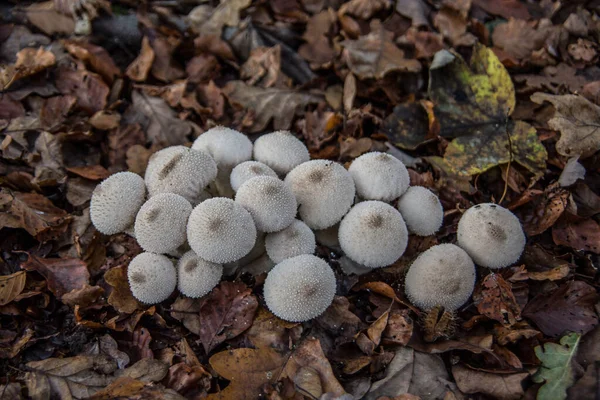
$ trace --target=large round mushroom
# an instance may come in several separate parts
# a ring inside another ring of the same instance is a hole
[[[433,234],[439,230],[443,222],[443,208],[439,199],[432,191],[420,186],[412,186],[401,196],[398,202],[397,207],[403,217],[410,232],[420,236],[428,236]]]
[[[278,263],[288,258],[294,257],[303,254],[312,254],[315,252],[316,244],[315,236],[311,229],[303,222],[299,220],[295,220],[288,227],[280,231],[267,234],[265,240],[266,251],[269,257],[273,262]]]
[[[198,298],[203,296],[210,292],[219,282],[223,274],[223,265],[214,263],[204,260],[196,255],[194,251],[190,250],[183,255],[179,260],[177,265],[178,277],[178,289],[184,295],[193,298]]]
[[[262,136],[257,139],[254,144],[253,153],[254,159],[267,165],[273,169],[279,176],[284,176],[297,166],[310,160],[310,155],[306,146],[289,131],[277,131]]]
[[[388,202],[400,197],[409,187],[410,180],[408,172],[404,164],[397,158],[389,154],[381,152],[370,152],[360,156],[353,161],[348,170],[354,180],[356,187],[356,192],[360,198],[368,200],[378,200]]]
[[[159,303],[167,299],[175,289],[177,282],[177,275],[173,263],[166,256],[152,253],[145,252],[138,255],[131,260],[127,269],[128,280],[133,296],[140,301],[147,304],[154,304]]]

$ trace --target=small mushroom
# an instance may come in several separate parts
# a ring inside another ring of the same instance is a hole
[[[257,229],[263,232],[275,232],[286,228],[293,222],[297,211],[297,205],[295,196],[284,182],[276,178],[268,176],[261,176],[250,179],[241,186],[236,193],[235,202],[249,211],[253,218]]]
[[[324,260],[312,255],[300,255],[285,260],[278,264],[269,272],[264,285],[264,296],[266,304],[270,311],[278,317],[286,321],[297,322],[307,321],[321,315],[331,304],[335,296],[336,286],[335,276],[330,266]]]
[[[378,200],[388,202],[400,197],[409,187],[410,180],[408,172],[404,164],[398,159],[390,154],[379,152],[372,152],[361,155],[353,161],[348,170],[354,180],[356,187],[356,191],[359,197],[369,200]]]
[[[339,240],[341,248],[348,257],[359,264],[372,268],[384,267],[392,264],[400,258],[405,251],[408,241],[408,232],[404,221],[401,215],[394,207],[380,201],[366,201],[355,205],[341,221],[339,229]]]
[[[145,200],[146,190],[144,180],[137,174],[130,172],[120,172],[110,176],[98,185],[93,192],[90,205],[90,214],[91,220],[95,228],[100,232],[107,235],[111,235],[128,230],[134,223],[136,215]]]
[[[132,259],[128,266],[127,273],[129,283],[133,296],[140,301],[147,304],[154,304],[159,303],[167,299],[175,289],[177,282],[177,276],[176,271],[170,259],[163,255],[155,254],[146,252],[138,255]]]
[[[282,130],[261,136],[255,141],[253,151],[254,159],[263,163],[272,168],[279,176],[284,176],[298,165],[310,160],[310,155],[306,146],[289,131]]]
[[[476,264],[493,269],[504,268],[516,262],[520,257],[525,247],[526,239],[521,224],[516,216],[510,211],[498,205],[490,203],[483,203],[469,208],[462,216],[459,222],[457,232],[457,244],[468,253]]]
[[[219,169],[231,169],[242,162],[252,159],[252,142],[242,133],[232,129],[221,126],[217,126],[208,130],[199,136],[193,143],[192,149],[203,151],[211,155],[217,164]]]
[[[240,205],[230,199],[221,197],[216,197],[203,202],[194,208],[189,218],[187,227],[188,241],[191,247],[199,257],[210,262],[222,264],[237,261],[249,253],[254,246],[258,234],[251,214]]]
[[[401,196],[398,202],[397,207],[403,217],[410,232],[420,236],[428,236],[433,234],[439,230],[443,222],[443,208],[439,199],[432,191],[420,186],[412,186]]]
[[[203,195],[203,191],[211,181],[217,177],[217,169],[216,164],[210,155],[202,151],[190,149],[184,146],[171,146],[154,153],[149,160],[145,175],[146,184],[151,197],[159,193],[174,193],[183,197],[192,204],[199,204]]]
[[[184,197],[171,193],[160,193],[150,198],[140,209],[136,217],[135,224],[135,237],[142,248],[146,251],[161,254],[174,252],[186,242],[186,229],[188,218],[193,209],[191,205]]]
[[[233,191],[237,192],[240,186],[242,186],[247,181],[255,177],[264,176],[268,176],[278,178],[277,174],[269,166],[257,161],[246,161],[236,166],[232,171],[230,175],[230,184]]]
[[[288,258],[294,257],[303,254],[313,254],[316,247],[316,243],[315,236],[311,229],[303,222],[299,220],[294,220],[291,225],[281,231],[267,234],[265,241],[266,251],[269,257],[274,263],[278,263]]]
[[[319,230],[328,228],[338,223],[351,207],[354,200],[355,192],[354,181],[348,172],[341,164],[327,160],[311,160],[298,166],[288,173],[284,182],[289,186],[296,197],[299,206],[299,214],[302,220],[312,229]]]
[[[442,244],[431,247],[424,252],[412,263],[406,276],[405,285],[406,294],[411,303],[424,310],[428,310],[436,306],[442,306],[449,311],[454,311],[464,304],[472,294],[476,276],[474,263],[467,253],[458,246],[451,244]]]
[[[203,260],[192,251],[187,251],[179,260],[177,265],[178,277],[178,289],[184,295],[193,298],[198,298],[203,296],[210,292],[219,282],[223,274],[223,265]]]

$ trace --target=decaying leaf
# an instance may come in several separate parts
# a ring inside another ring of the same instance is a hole
[[[251,4],[251,0],[223,0],[217,7],[213,8],[209,6],[203,5],[196,7],[188,16],[192,23],[194,30],[199,33],[208,35],[209,34],[220,36],[224,26],[236,26],[240,23],[239,13]]]
[[[567,390],[574,382],[574,374],[572,364],[576,355],[581,335],[576,333],[571,333],[560,338],[560,344],[552,343],[545,343],[544,345],[535,347],[535,353],[542,364],[539,370],[532,378],[534,382],[545,383],[540,388],[537,394],[537,399],[542,400],[562,400],[567,398]]]
[[[56,9],[55,1],[44,1],[46,2],[37,3],[30,5],[26,10],[26,16],[30,23],[48,35],[57,34],[72,34],[75,29],[75,22],[72,17],[61,13]]]
[[[23,290],[25,286],[26,277],[26,273],[23,271],[19,271],[10,275],[0,276],[0,306],[4,306],[14,300]]]
[[[112,268],[105,273],[104,276],[105,281],[113,288],[108,298],[108,303],[114,307],[117,311],[125,313],[132,313],[138,309],[142,309],[143,307],[139,301],[133,297],[128,282],[126,270],[126,266],[118,266]]]
[[[461,392],[469,394],[480,393],[487,395],[500,400],[519,400],[524,394],[522,381],[530,375],[526,372],[513,374],[497,374],[480,371],[468,368],[461,365],[452,366],[452,373],[457,385]]]
[[[79,259],[41,258],[34,255],[30,254],[26,262],[21,265],[22,268],[29,271],[36,271],[46,278],[48,285],[48,289],[51,291],[59,298],[73,290],[80,289],[88,283],[90,275],[85,262]]]
[[[485,277],[481,283],[476,286],[473,296],[473,299],[479,312],[484,315],[501,323],[506,326],[510,326],[520,320],[520,309],[513,294],[510,283],[504,280],[500,274],[492,273]]]
[[[153,64],[155,58],[155,54],[153,49],[147,37],[144,37],[142,41],[142,46],[140,52],[136,59],[127,67],[125,74],[131,79],[138,82],[142,82],[146,80]]]
[[[0,67],[0,90],[5,90],[15,82],[18,80],[35,74],[54,65],[56,61],[56,58],[53,53],[41,47],[37,49],[31,48],[26,48],[20,51],[16,55],[17,60],[14,65],[12,65],[5,67]]]
[[[600,255],[600,225],[592,219],[583,219],[585,220],[569,221],[559,221],[552,229],[552,236],[555,244],[567,246],[579,251],[589,251]]]
[[[115,77],[120,76],[120,70],[116,65],[108,52],[102,47],[89,43],[81,41],[68,40],[63,42],[64,46],[72,55],[85,62],[89,63],[92,69],[99,74],[110,84],[114,81]]]

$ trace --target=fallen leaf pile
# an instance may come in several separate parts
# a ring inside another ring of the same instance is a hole
[[[520,399],[593,399],[600,390],[599,274],[600,252],[600,17],[596,4],[587,1],[461,0],[271,0],[172,1],[32,0],[3,2],[0,23],[0,399],[207,399]],[[334,303],[319,317],[303,324],[281,321],[267,310],[262,292],[265,274],[238,273],[223,280],[209,295],[193,300],[177,294],[152,307],[133,298],[127,280],[128,263],[143,250],[126,234],[103,236],[90,223],[89,200],[96,185],[113,173],[127,170],[143,175],[150,155],[170,145],[190,145],[202,132],[222,124],[255,137],[276,130],[289,130],[306,144],[312,156],[349,163],[368,151],[386,151],[402,160],[409,169],[411,185],[427,187],[441,197],[445,215],[443,229],[429,237],[411,236],[405,255],[392,266],[358,275],[342,273],[341,250],[321,237],[316,253],[334,268],[338,285]],[[494,202],[515,212],[528,236],[525,251],[518,264],[499,270],[478,269],[474,294],[466,305],[452,313],[437,307],[427,312],[417,309],[405,298],[404,277],[414,258],[436,244],[456,242],[457,225],[463,211],[473,205]]]

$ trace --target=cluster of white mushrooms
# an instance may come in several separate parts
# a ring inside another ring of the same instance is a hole
[[[135,237],[144,251],[131,261],[128,268],[128,278],[133,295],[143,303],[154,304],[167,299],[177,287],[183,295],[196,298],[206,295],[218,284],[223,275],[241,269],[257,274],[268,272],[264,287],[265,303],[273,313],[284,320],[299,322],[317,317],[332,303],[336,289],[335,275],[327,262],[313,255],[317,242],[345,253],[339,263],[345,273],[361,273],[393,264],[402,256],[407,246],[409,233],[424,236],[434,234],[442,225],[443,210],[437,195],[422,187],[411,186],[408,171],[401,161],[387,153],[371,152],[356,158],[349,168],[330,160],[311,160],[306,146],[288,131],[279,131],[261,136],[253,144],[243,133],[224,127],[215,127],[200,135],[191,147],[173,146],[159,151],[150,158],[144,178],[130,172],[115,173],[97,186],[91,200],[91,219],[98,231],[108,235],[125,232]],[[471,294],[475,280],[475,264],[498,269],[514,262],[521,256],[525,240],[519,221],[510,211],[493,204],[482,204],[465,211],[458,228],[458,246],[447,244],[432,247],[415,260],[406,276],[406,293],[414,304],[426,310],[438,304],[452,311],[465,303]]]

